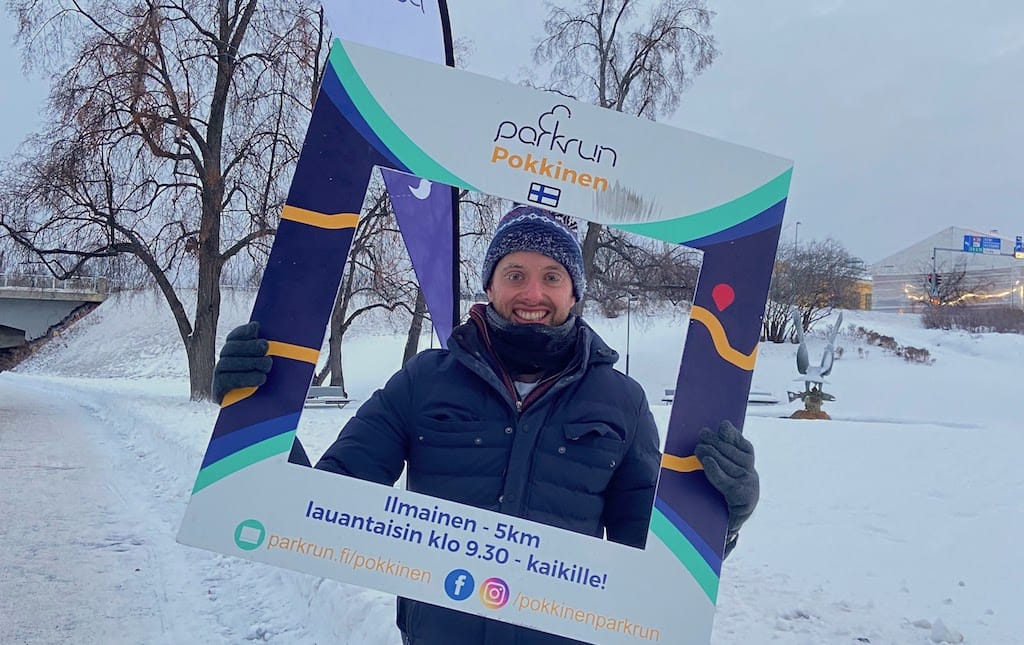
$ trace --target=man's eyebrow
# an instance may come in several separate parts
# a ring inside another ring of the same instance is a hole
[[[511,262],[506,264],[499,264],[498,269],[504,270],[511,269],[524,269],[526,266],[520,263]],[[552,264],[541,267],[540,270],[544,271],[559,270],[568,273],[568,272],[559,262],[553,262]]]

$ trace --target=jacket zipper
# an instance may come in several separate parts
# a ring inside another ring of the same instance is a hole
[[[514,407],[517,414],[521,414],[523,407],[523,403],[515,386],[501,362],[497,357],[492,347],[485,321],[483,319],[483,314],[479,314],[475,309],[470,309],[470,315],[482,336],[485,349],[491,356],[495,364],[508,393],[514,403]]]

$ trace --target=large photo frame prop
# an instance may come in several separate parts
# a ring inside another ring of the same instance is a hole
[[[335,41],[289,197],[253,312],[276,358],[267,383],[257,390],[229,392],[219,416],[177,539],[185,544],[368,587],[491,618],[587,641],[606,643],[656,642],[706,644],[710,638],[728,516],[721,496],[709,486],[693,453],[699,429],[728,419],[741,428],[792,168],[791,162],[769,154],[503,82],[348,41]],[[431,181],[500,196],[703,250],[704,257],[682,359],[646,548],[638,549],[453,502],[290,464],[287,460],[372,167],[389,168]]]
[[[441,185],[421,184],[421,178],[405,178],[403,173],[387,170],[401,166],[384,164],[382,175],[400,231],[404,240],[429,312],[433,331],[443,348],[460,314],[459,291],[459,233],[458,188]],[[328,23],[341,38],[447,66],[454,66],[454,45],[446,0],[322,0],[322,5]],[[331,111],[329,97],[325,97],[325,109],[311,121],[310,134],[328,129],[333,137],[345,131],[344,141],[359,143],[344,148],[345,167],[331,167],[330,181],[339,176],[350,176],[356,186],[368,175],[368,170],[381,154],[389,155],[388,151],[375,146],[373,137],[366,137]],[[356,190],[344,203],[362,199],[363,191]],[[320,163],[327,161],[314,151],[307,159],[314,158]],[[311,190],[326,190],[327,186],[312,182]],[[422,87],[423,96],[433,96],[432,88]],[[340,189],[348,196],[351,184]],[[360,212],[358,207],[343,212]],[[317,177],[322,180],[326,173],[318,173]]]

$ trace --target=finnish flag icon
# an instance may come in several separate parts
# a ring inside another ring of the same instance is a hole
[[[561,196],[561,189],[535,182],[531,182],[528,197],[528,201],[544,206],[553,207],[557,207]]]

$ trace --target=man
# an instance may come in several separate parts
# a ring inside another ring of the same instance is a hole
[[[581,251],[575,234],[544,210],[519,205],[501,220],[484,258],[482,280],[490,304],[472,306],[468,321],[453,330],[447,350],[429,350],[415,356],[363,405],[315,467],[392,486],[405,468],[410,490],[639,547],[645,543],[660,465],[659,438],[643,389],[635,381],[612,368],[618,357],[572,309],[586,288]],[[399,598],[397,623],[406,645],[556,645],[576,641],[416,601]],[[732,537],[756,505],[758,486],[751,445],[727,421],[718,432],[703,431],[698,453],[710,481],[723,493],[730,508],[730,533]],[[261,384],[269,365],[251,328],[224,347],[213,386],[218,399],[230,389]],[[250,356],[248,368],[233,362],[240,356]]]

